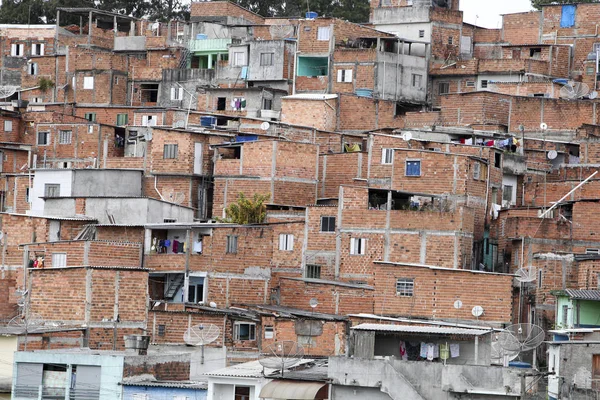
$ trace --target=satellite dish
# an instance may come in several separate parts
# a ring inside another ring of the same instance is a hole
[[[520,132],[524,132],[525,128],[523,124],[520,124],[519,126],[519,130]]]
[[[313,298],[311,298],[311,301],[310,299],[309,304],[313,309],[317,307],[318,305],[319,304],[317,299]]]
[[[0,99],[3,99],[12,96],[17,91],[18,87],[16,86],[0,86]]]
[[[410,141],[411,140],[413,136],[411,132],[404,132],[401,136],[403,140],[408,141]]]
[[[183,339],[186,344],[193,346],[201,346],[201,364],[204,364],[204,346],[213,342],[220,336],[220,328],[213,324],[199,324],[191,327],[187,329],[183,336]]]
[[[472,310],[472,315],[477,318],[478,318],[483,315],[484,311],[483,307],[479,306],[474,306]]]
[[[598,97],[598,93],[597,91],[593,91],[589,94],[588,98],[592,100],[597,98]]]
[[[304,348],[298,343],[291,341],[279,341],[268,346],[260,355],[259,362],[263,367],[280,370],[282,378],[285,369],[287,369],[299,363],[304,355]]]
[[[461,309],[463,304],[461,300],[456,300],[454,303],[454,308],[456,309]]]
[[[490,356],[491,360],[491,364],[497,364],[502,365],[506,364],[506,361],[511,361],[517,358],[520,352],[513,352],[505,350],[501,347],[499,341],[494,341],[491,345],[491,352]]]
[[[530,266],[526,268],[520,268],[515,272],[516,278],[519,282],[531,282],[535,280],[536,278],[536,270],[534,266]]]
[[[217,308],[217,304],[214,302],[210,302],[209,305],[211,308]]]
[[[8,326],[23,329],[24,331],[31,332],[45,325],[45,321],[40,315],[35,313],[27,312],[14,317],[8,322]]]
[[[548,129],[548,125],[545,123],[541,123],[540,125],[540,129],[542,130],[546,130]]]
[[[185,126],[185,121],[181,120],[177,120],[177,122],[176,120],[173,126],[175,128],[184,128]]]
[[[261,130],[266,131],[270,128],[270,123],[268,122],[263,122],[262,124],[261,122],[260,128]]]
[[[279,39],[283,39],[292,37],[294,34],[294,26],[290,25],[273,25],[269,27],[269,29],[270,33],[273,40]]]
[[[569,83],[563,86],[560,90],[560,98],[570,100],[580,99],[586,96],[590,93],[590,89],[588,85],[584,83],[578,82],[569,81]]]
[[[552,150],[548,152],[547,157],[548,159],[552,160],[556,159],[558,155],[557,151],[553,150]]]
[[[498,342],[500,347],[507,352],[516,352],[518,353],[534,349],[542,343],[545,337],[545,332],[540,326],[532,324],[522,323],[520,324],[510,325],[498,334]]]

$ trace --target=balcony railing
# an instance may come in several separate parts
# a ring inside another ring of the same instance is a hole
[[[232,38],[225,38],[223,39],[212,39],[190,40],[189,44],[189,48],[190,52],[202,52],[221,51],[225,51],[228,49],[228,45],[232,43]]]

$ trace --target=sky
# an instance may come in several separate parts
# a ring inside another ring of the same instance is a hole
[[[470,23],[489,28],[501,28],[501,19],[500,14],[505,14],[519,12],[523,12],[532,10],[530,0],[460,0],[460,8],[464,13],[464,21]]]

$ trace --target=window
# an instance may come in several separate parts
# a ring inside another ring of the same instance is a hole
[[[381,163],[384,164],[392,164],[393,162],[393,160],[394,150],[389,148],[386,148],[382,149],[382,159]]]
[[[13,126],[13,125],[12,121],[8,120],[7,120],[5,121],[4,122],[4,131],[7,132],[12,132]]]
[[[338,70],[337,77],[337,82],[350,83],[352,82],[352,76],[353,70],[349,69],[347,70]]]
[[[72,140],[72,131],[68,130],[62,130],[60,131],[59,132],[59,144],[71,144]]]
[[[332,216],[322,216],[321,219],[321,232],[335,232],[336,217]]]
[[[330,38],[330,27],[328,26],[326,27],[318,27],[317,40],[320,41],[328,41]]]
[[[166,325],[162,324],[159,324],[158,327],[158,333],[157,331],[158,336],[164,337],[166,332]]]
[[[397,296],[408,297],[412,297],[414,293],[414,279],[412,278],[400,278],[396,280],[396,294]]]
[[[31,54],[34,55],[39,56],[44,55],[44,47],[45,47],[43,43],[33,43],[32,46],[31,50]]]
[[[142,117],[142,126],[156,126],[157,124],[157,116],[153,115],[145,115],[143,116]]]
[[[306,276],[304,277],[311,279],[320,279],[321,277],[321,265],[307,264],[306,267]]]
[[[32,97],[34,98],[30,98],[31,103],[41,103],[43,102],[43,98],[41,97]]]
[[[85,114],[84,118],[91,122],[95,122],[96,120],[96,113],[85,113]]]
[[[226,109],[226,98],[224,97],[220,97],[218,98],[217,99],[217,110],[221,111]]]
[[[250,400],[250,387],[247,387],[235,386],[234,400]]]
[[[84,89],[94,90],[94,77],[84,77],[83,88]]]
[[[419,30],[418,37],[420,38],[424,38],[425,36],[425,30]]]
[[[600,249],[596,248],[586,248],[585,253],[586,254],[600,255]]]
[[[272,66],[273,64],[274,53],[261,53],[260,56],[260,65],[263,66]]]
[[[24,44],[11,44],[11,56],[19,57],[23,57],[24,55]]]
[[[183,88],[171,88],[170,93],[171,91],[171,100],[176,101],[182,100],[183,98]]]
[[[60,184],[45,184],[44,191],[44,196],[48,198],[55,198],[60,196]]]
[[[536,58],[536,59],[541,57],[541,48],[531,48],[530,51],[530,57],[532,58]]]
[[[422,75],[418,74],[412,74],[412,87],[416,87],[421,88],[422,82]]]
[[[128,114],[124,113],[126,114],[117,114],[117,118],[116,123],[117,126],[123,126],[127,125],[128,121]]]
[[[407,160],[406,163],[406,168],[405,175],[408,176],[421,176],[421,161],[419,160]]]
[[[363,238],[351,238],[350,245],[350,254],[353,255],[364,255],[366,250],[366,245],[367,239]]]
[[[485,89],[488,88],[488,80],[481,80],[481,88]]]
[[[234,340],[256,340],[255,334],[256,328],[255,323],[235,322],[234,325]]]
[[[453,45],[453,37],[449,36],[448,39],[448,45]]]
[[[473,166],[473,179],[478,180],[480,180],[481,170],[481,165],[479,162],[475,162]]]
[[[273,339],[274,337],[274,327],[272,326],[265,326],[264,334],[264,338],[267,339]]]
[[[272,99],[265,99],[267,98],[263,99],[263,110],[272,110]]]
[[[30,195],[30,188],[26,188],[26,202],[29,203],[31,202]]]
[[[163,150],[163,159],[176,159],[178,155],[178,144],[165,144]]]
[[[450,91],[450,84],[447,82],[443,82],[438,84],[438,91],[440,95],[445,95],[449,93]]]
[[[540,269],[538,272],[538,276],[537,285],[538,288],[542,288],[543,284],[543,270]]]
[[[507,202],[512,204],[513,188],[513,186],[509,185],[504,185],[503,188],[503,201]]]
[[[494,166],[497,168],[501,168],[502,157],[500,152],[495,152],[494,161]]]
[[[52,256],[52,267],[66,267],[67,265],[67,254],[65,253],[53,253]]]
[[[534,92],[533,97],[546,97],[546,94],[544,93],[535,93]]]
[[[38,132],[37,137],[37,144],[40,145],[49,145],[50,139],[50,132]]]
[[[246,56],[245,52],[234,52],[233,55],[233,65],[236,66],[242,66],[246,65]]]
[[[471,88],[475,88],[476,84],[475,85],[475,81],[467,81],[465,85],[467,86],[465,87]]]
[[[202,303],[204,300],[204,278],[190,278],[191,282],[188,286],[188,303]]]
[[[236,254],[238,251],[238,237],[234,235],[229,235],[227,236],[226,245],[226,253],[229,254]]]
[[[28,63],[27,66],[28,74],[31,75],[38,75],[38,64],[36,63]]]
[[[588,66],[586,69],[586,74],[589,75],[594,75],[596,71],[596,67],[592,66]]]
[[[292,251],[293,249],[294,240],[294,236],[291,234],[280,234],[279,237],[279,250],[284,251]]]

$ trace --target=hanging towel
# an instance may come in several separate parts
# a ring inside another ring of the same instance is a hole
[[[408,360],[408,356],[406,346],[404,341],[400,341],[399,350],[400,354],[400,358],[405,361],[407,361]]]
[[[199,241],[194,242],[193,247],[193,252],[202,254],[203,243],[202,240],[197,240]]]
[[[430,344],[427,344],[427,360],[432,361],[435,357],[435,348],[434,344]]]
[[[166,247],[170,247],[171,243],[171,240],[164,240],[163,246],[164,245]]]
[[[439,345],[437,344],[432,345],[434,346],[434,358],[439,358]]]
[[[460,356],[460,348],[459,344],[450,344],[450,354],[451,358],[456,358]]]
[[[177,253],[179,248],[179,242],[176,240],[174,240],[173,243],[172,251],[175,253]]]
[[[466,139],[464,144],[468,145],[472,145],[473,144],[473,140],[471,137],[470,139]]]
[[[425,359],[426,357],[427,359],[427,353],[428,347],[426,343],[422,342],[421,344],[420,351],[420,357]]]

